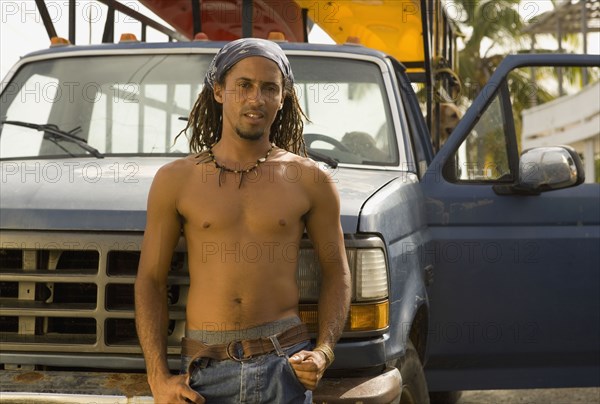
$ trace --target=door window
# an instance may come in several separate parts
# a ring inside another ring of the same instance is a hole
[[[448,162],[445,168],[445,175],[448,180],[454,182],[474,182],[478,183],[499,182],[509,182],[514,179],[516,173],[511,168],[511,136],[514,132],[512,123],[512,111],[510,111],[510,101],[505,99],[506,91],[499,91],[466,138]]]

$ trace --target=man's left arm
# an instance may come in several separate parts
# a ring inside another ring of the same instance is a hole
[[[321,269],[321,286],[318,304],[318,332],[316,348],[312,351],[303,351],[291,356],[290,361],[300,381],[309,389],[315,389],[326,368],[333,362],[333,349],[343,331],[347,317],[350,303],[351,281],[340,220],[340,205],[338,193],[331,178],[320,171],[321,181],[312,182],[309,192],[311,200],[311,208],[306,217],[306,229],[318,256]]]

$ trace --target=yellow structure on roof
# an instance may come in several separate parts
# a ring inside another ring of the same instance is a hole
[[[407,65],[424,63],[423,26],[422,22],[420,0],[354,0],[334,1],[294,0],[300,7],[308,10],[308,16],[317,24],[338,44],[347,42],[349,38],[357,37],[362,45],[388,53]]]

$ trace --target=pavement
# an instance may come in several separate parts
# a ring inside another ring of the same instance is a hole
[[[593,388],[572,388],[550,389],[507,390],[471,391],[464,391],[461,397],[457,404],[600,404],[600,387]]]

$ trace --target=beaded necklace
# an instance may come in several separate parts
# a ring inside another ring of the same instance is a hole
[[[220,188],[222,182],[221,180],[221,176],[223,172],[227,172],[241,175],[240,176],[240,180],[238,188],[242,188],[241,187],[243,180],[245,174],[248,174],[258,168],[258,166],[266,161],[272,151],[274,147],[272,144],[270,148],[267,152],[264,157],[258,159],[254,165],[249,168],[237,170],[238,169],[232,169],[226,166],[219,163],[216,159],[212,150],[212,146],[208,148],[208,155],[212,162],[219,171],[218,183]]]

